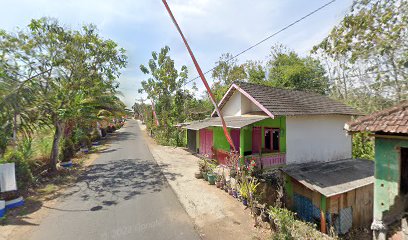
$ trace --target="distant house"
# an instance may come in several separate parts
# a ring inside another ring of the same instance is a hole
[[[374,239],[387,239],[387,226],[402,218],[407,211],[408,203],[408,102],[404,102],[394,107],[360,118],[355,121],[346,124],[345,129],[352,133],[355,132],[371,132],[375,139],[375,172],[374,195],[374,219],[372,225],[374,232]]]
[[[241,156],[246,159],[255,158],[261,168],[290,164],[312,162],[325,162],[342,159],[347,159],[351,157],[351,137],[346,135],[343,129],[345,123],[351,120],[351,115],[359,115],[359,112],[352,108],[325,96],[313,93],[276,88],[243,82],[234,82],[219,103],[220,110],[224,117],[233,141]],[[218,160],[220,163],[224,163],[230,147],[224,135],[221,123],[217,113],[213,112],[211,118],[194,122],[183,127],[187,129],[188,145],[191,150]]]

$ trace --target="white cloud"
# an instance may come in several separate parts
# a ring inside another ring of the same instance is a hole
[[[3,3],[0,12],[0,27],[11,31],[17,26],[26,26],[31,19],[45,16],[56,17],[64,24],[76,28],[85,23],[95,23],[100,30],[103,37],[115,40],[123,47],[128,50],[129,62],[128,68],[120,78],[121,87],[128,105],[138,96],[137,91],[141,80],[147,78],[138,70],[140,64],[145,64],[150,58],[150,51],[158,51],[165,45],[169,45],[171,49],[171,56],[175,59],[177,66],[186,65],[192,70],[193,65],[187,52],[161,1],[157,0],[84,0],[59,1],[55,0],[15,0]],[[286,25],[327,2],[323,0],[306,1],[294,0],[281,1],[261,0],[254,1],[246,0],[168,0],[169,5],[188,39],[203,70],[211,69],[221,54],[226,52],[237,53]],[[242,62],[248,59],[257,60],[265,60],[271,46],[278,42],[285,44],[302,54],[306,54],[314,44],[318,43],[342,17],[352,0],[336,2],[323,10],[239,57]],[[195,70],[190,73],[190,77],[196,77]]]

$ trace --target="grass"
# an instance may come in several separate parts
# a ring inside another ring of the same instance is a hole
[[[39,189],[38,190],[39,193],[44,194],[51,194],[57,191],[59,188],[58,186],[52,183],[48,184],[47,184],[43,187]]]
[[[36,132],[34,135],[32,144],[33,150],[33,158],[32,156],[33,161],[48,161],[49,159],[52,147],[53,135],[52,129],[48,128],[46,128]]]

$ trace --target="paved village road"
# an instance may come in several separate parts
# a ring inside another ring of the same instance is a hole
[[[63,200],[50,210],[50,214],[42,222],[31,235],[32,240],[55,240],[122,239],[200,239],[191,220],[179,202],[175,194],[169,186],[161,171],[151,155],[139,126],[135,120],[130,120],[125,127],[116,132],[108,149],[101,153],[90,169],[81,176],[76,186],[66,192]]]

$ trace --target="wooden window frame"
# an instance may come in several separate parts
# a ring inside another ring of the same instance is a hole
[[[265,126],[264,131],[263,137],[265,141],[265,138],[266,130],[270,130],[272,134],[270,135],[270,139],[271,149],[265,147],[267,146],[265,144],[264,146],[265,149],[269,149],[272,153],[281,152],[280,135],[281,129],[279,128],[266,127]],[[278,131],[279,132],[278,143],[278,150],[273,150],[273,133],[274,131]]]

